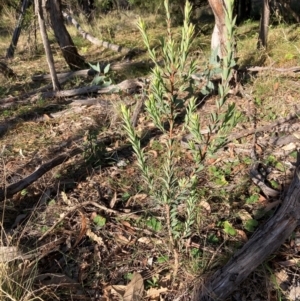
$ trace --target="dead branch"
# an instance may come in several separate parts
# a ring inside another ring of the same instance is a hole
[[[300,71],[300,66],[297,66],[289,68],[281,68],[267,67],[263,67],[255,66],[257,67],[252,67],[246,68],[246,71],[256,72],[269,71],[274,71],[282,73],[288,73],[293,72],[295,73]],[[241,70],[242,72],[242,69]]]
[[[132,49],[114,44],[104,41],[98,39],[88,33],[84,31],[78,23],[72,16],[65,12],[63,12],[63,16],[70,22],[75,26],[78,31],[82,36],[82,37],[86,39],[92,43],[98,46],[101,46],[107,48],[116,52],[118,52],[126,54],[132,53],[133,51]]]
[[[300,18],[296,12],[292,9],[291,8],[290,4],[286,3],[285,1],[281,1],[281,3],[280,3],[288,16],[292,16],[297,23],[300,23]]]
[[[9,47],[7,50],[6,55],[6,59],[11,59],[14,57],[14,53],[17,46],[17,45],[23,26],[22,27],[23,24],[26,11],[31,4],[32,4],[31,1],[27,0],[24,0],[19,2],[23,3],[22,4],[20,10],[20,12],[16,26],[14,30],[11,42]]]
[[[45,23],[45,18],[44,18],[41,0],[34,0],[35,12],[38,17],[38,21],[40,29],[40,32],[44,47],[48,65],[50,72],[54,91],[60,90],[60,84],[57,77],[54,62],[54,60],[48,37],[48,36]]]
[[[282,205],[278,211],[263,225],[256,231],[248,242],[238,251],[234,254],[226,265],[220,269],[207,281],[196,288],[192,301],[204,301],[225,300],[238,286],[242,282],[247,278],[249,274],[253,271],[269,256],[283,244],[285,240],[289,237],[296,227],[300,218],[300,166],[298,163],[294,176]],[[300,155],[298,151],[298,156]]]
[[[42,164],[40,167],[31,174],[23,179],[6,187],[0,188],[0,202],[4,201],[6,197],[7,198],[11,197],[18,192],[24,189],[40,178],[46,173],[55,167],[67,161],[76,155],[80,154],[85,150],[81,147],[77,147],[69,152],[64,153],[60,155],[46,163]],[[103,144],[107,145],[111,143],[112,138],[104,138],[97,142],[97,144]]]
[[[50,84],[45,86],[44,86],[27,93],[25,93],[19,96],[13,97],[8,97],[0,100],[0,108],[6,108],[15,106],[23,103],[27,103],[29,102],[28,98],[41,92],[47,91],[52,88],[52,84]],[[59,80],[59,83],[62,84],[68,80],[66,79],[63,79]]]
[[[129,80],[125,80],[119,84],[113,85],[103,88],[100,86],[96,86],[84,87],[76,89],[56,91],[53,91],[41,92],[50,89],[52,85],[48,85],[40,89],[30,92],[18,97],[10,97],[0,100],[0,108],[6,108],[10,107],[24,103],[29,103],[28,97],[36,95],[36,97],[32,97],[29,101],[33,102],[38,99],[38,97],[47,98],[62,97],[60,98],[95,93],[101,94],[112,93],[116,93],[121,91],[127,93],[132,93],[142,87],[143,87],[143,81],[140,79],[131,79]],[[66,78],[60,80],[60,82],[64,82],[68,79]],[[38,95],[35,94],[42,92]]]
[[[266,132],[271,130],[293,119],[298,118],[300,114],[300,110],[297,109],[295,112],[290,114],[286,117],[277,119],[277,120],[270,124],[257,128],[246,130],[241,132],[237,134],[235,133],[231,135],[230,134],[226,140],[227,142],[228,143],[250,135],[256,133],[262,132]]]
[[[142,87],[143,83],[141,79],[132,79],[128,80],[125,80],[118,84],[109,86],[104,88],[100,86],[97,85],[88,87],[84,87],[76,89],[67,90],[59,91],[52,91],[41,93],[41,97],[45,98],[64,97],[68,97],[85,94],[96,93],[101,94],[112,93],[116,93],[122,91],[127,93],[131,93],[135,90]]]
[[[86,69],[82,70],[72,71],[60,73],[57,74],[58,79],[70,79],[74,77],[86,77],[93,76],[97,74],[97,72],[92,69]],[[33,80],[31,81],[47,81],[51,80],[50,74],[44,74],[46,75],[40,74],[42,75],[33,75],[31,79]]]

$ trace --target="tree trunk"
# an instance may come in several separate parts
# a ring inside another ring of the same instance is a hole
[[[30,6],[31,2],[30,0],[23,0],[22,4],[21,11],[17,24],[17,25],[14,31],[11,43],[8,49],[7,50],[6,58],[9,59],[13,58],[14,56],[14,52],[17,45],[18,41],[21,31],[21,29],[24,18],[25,13],[27,8]]]
[[[41,36],[42,38],[48,64],[50,72],[53,85],[53,90],[56,91],[60,89],[59,81],[58,80],[54,65],[54,62],[49,42],[46,30],[46,28],[44,20],[42,6],[40,2],[44,0],[35,0],[35,8],[38,19],[40,30]]]
[[[258,48],[265,47],[263,48],[267,48],[268,29],[269,25],[270,15],[270,0],[264,0],[261,18],[260,21],[259,37],[258,44]]]
[[[245,245],[233,255],[227,264],[216,272],[207,282],[198,286],[194,291],[193,301],[204,301],[225,300],[229,295],[233,293],[241,282],[245,280],[248,276],[253,271],[276,250],[277,250],[292,233],[299,223],[300,215],[300,177],[299,154],[298,152],[298,162],[292,182],[279,210],[263,225],[256,231]]]
[[[227,3],[222,0],[209,0],[209,3],[212,10],[214,14],[215,20],[215,24],[212,36],[211,42],[211,46],[212,50],[219,49],[218,52],[219,57],[222,58],[225,54],[226,33],[225,18],[225,9],[226,9],[223,5]]]
[[[75,46],[64,24],[64,21],[61,9],[61,0],[52,0],[49,6],[50,19],[54,33],[64,57],[71,70],[78,70],[87,67],[83,58],[79,55]]]

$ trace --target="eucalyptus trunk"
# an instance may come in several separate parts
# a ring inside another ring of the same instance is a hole
[[[47,10],[49,11],[51,23],[57,41],[64,57],[71,70],[78,70],[87,67],[83,58],[78,53],[77,49],[74,44],[69,33],[68,32],[65,26],[61,8],[61,0],[52,0],[50,5],[48,5]]]
[[[263,48],[267,48],[268,29],[269,25],[270,15],[270,0],[264,0],[261,18],[260,21],[259,37],[258,44],[258,48],[265,47]]]

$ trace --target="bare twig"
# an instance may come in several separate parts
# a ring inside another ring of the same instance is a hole
[[[296,109],[296,111],[295,112],[290,114],[286,117],[277,119],[277,120],[270,124],[257,128],[255,128],[243,131],[237,134],[235,133],[231,135],[230,134],[226,140],[227,142],[228,143],[250,135],[255,133],[264,132],[270,131],[278,126],[283,124],[293,119],[298,118],[300,114],[300,110]]]

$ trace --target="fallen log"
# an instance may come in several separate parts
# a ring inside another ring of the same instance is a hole
[[[143,87],[143,83],[142,80],[138,79],[131,79],[129,80],[125,80],[118,84],[107,86],[109,87],[102,87],[98,85],[96,85],[88,87],[83,87],[76,89],[67,90],[55,91],[50,91],[41,93],[41,97],[45,98],[64,97],[68,97],[85,94],[96,93],[101,94],[112,93],[116,93],[122,91],[127,93],[131,93],[132,91],[137,89]]]
[[[98,73],[95,70],[91,69],[83,69],[85,70],[69,71],[70,72],[57,73],[58,80],[59,79],[70,79],[77,76],[78,77],[85,77],[94,76]],[[38,75],[33,75],[31,79],[33,80],[31,81],[47,81],[51,80],[51,78],[50,74],[40,74]]]
[[[84,31],[78,23],[72,16],[65,12],[62,12],[64,17],[76,27],[77,31],[81,34],[83,38],[98,46],[101,46],[107,48],[116,52],[124,53],[124,54],[128,55],[129,53],[133,53],[133,50],[129,48],[110,43],[109,42],[100,40],[96,38],[90,34]]]
[[[13,96],[0,99],[0,108],[6,108],[15,106],[21,104],[30,102],[33,99],[28,100],[28,98],[37,94],[38,93],[46,91],[52,88],[52,84],[48,84],[48,85],[41,87],[30,92],[25,93],[19,96]],[[63,79],[59,80],[60,85],[61,84],[64,83],[67,79]]]
[[[287,68],[282,68],[268,67],[264,67],[257,66],[253,67],[249,67],[244,70],[254,72],[270,71],[273,71],[281,73],[291,73],[291,72],[295,73],[300,72],[300,66],[298,66]],[[238,70],[241,71],[243,71],[243,69]]]
[[[46,89],[51,87],[50,85],[25,94],[17,97],[8,97],[0,100],[0,108],[6,108],[14,106],[25,103],[32,102],[36,101],[39,97],[45,98],[64,97],[70,97],[74,96],[95,93],[101,94],[112,93],[116,93],[122,91],[126,93],[132,93],[138,89],[143,87],[143,83],[142,79],[132,79],[128,80],[125,80],[121,83],[109,86],[104,88],[98,85],[68,90],[55,91],[51,91],[41,92],[46,90]],[[66,81],[66,77],[63,81],[62,78],[59,82]],[[30,99],[23,99],[31,97]],[[36,94],[40,92],[37,96]]]
[[[300,167],[299,163],[300,153],[298,150],[298,160],[293,179],[280,208],[270,219],[255,232],[247,243],[239,250],[234,254],[226,265],[218,270],[213,276],[202,284],[196,285],[192,299],[194,301],[205,301],[224,300],[235,291],[239,284],[241,284],[248,276],[252,272],[283,244],[289,237],[297,226],[300,218]]]

